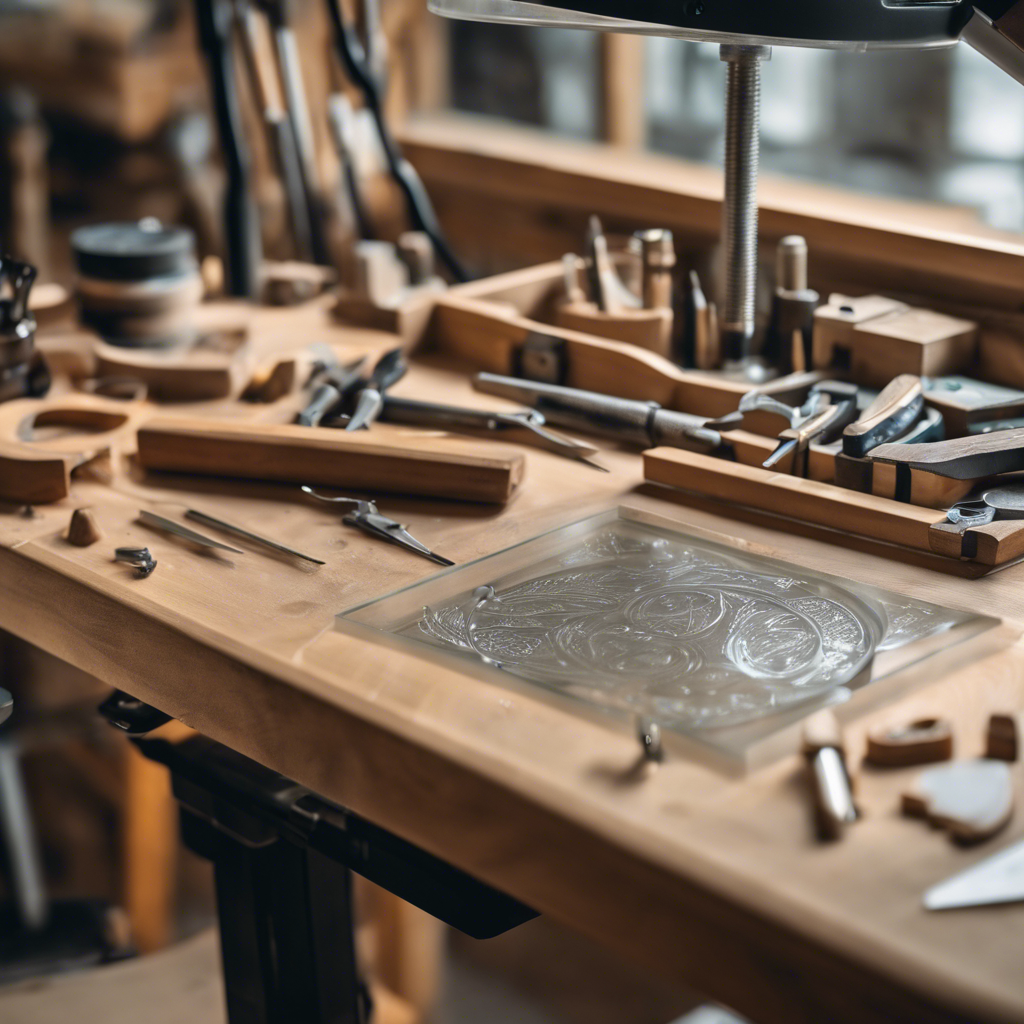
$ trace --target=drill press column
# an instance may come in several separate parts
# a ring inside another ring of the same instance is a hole
[[[725,126],[724,195],[722,226],[725,294],[720,327],[722,358],[728,362],[740,361],[749,355],[754,329],[758,227],[757,187],[760,141],[761,62],[770,60],[772,47],[760,45],[721,45],[720,59],[727,64],[727,80]]]

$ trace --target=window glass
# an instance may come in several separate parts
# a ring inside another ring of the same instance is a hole
[[[1024,89],[965,44],[948,50],[864,54],[778,47],[763,72],[762,163],[764,170],[879,194],[971,206],[993,227],[1024,232]],[[580,138],[596,139],[600,130],[600,50],[596,33],[452,22],[454,105],[459,109],[503,117]],[[644,43],[645,138],[650,149],[700,161],[721,162],[725,73],[715,45],[649,37]]]

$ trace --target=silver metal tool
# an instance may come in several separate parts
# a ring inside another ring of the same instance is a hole
[[[626,308],[639,308],[641,299],[632,293],[619,276],[611,259],[607,240],[600,219],[596,216],[590,216],[586,239],[586,265],[592,300],[600,311],[615,314]]]
[[[324,561],[296,550],[271,539],[204,513],[193,509],[187,509],[184,514],[188,518],[212,527],[244,538],[279,552],[291,555],[318,565],[325,565]]]
[[[546,429],[544,416],[534,409],[510,413],[472,409],[401,398],[385,397],[380,417],[381,421],[456,430],[486,431],[497,436],[513,435],[509,438],[582,462],[607,473],[606,468],[588,460],[597,453],[598,449],[591,445]]]
[[[143,578],[151,575],[157,565],[148,548],[120,547],[115,550],[114,560],[128,564],[135,568],[138,577]]]
[[[704,453],[725,450],[719,430],[709,428],[705,418],[663,409],[658,403],[624,399],[593,392],[479,372],[472,381],[476,390],[533,406],[543,414],[547,422],[647,448],[665,445]],[[742,417],[737,412],[734,425],[738,425]]]
[[[408,367],[404,357],[403,351],[400,347],[391,350],[380,357],[361,391],[357,395],[355,409],[345,429],[351,431],[366,429],[378,418],[383,407],[384,395],[386,389],[396,383],[406,374]]]
[[[180,537],[198,545],[217,550],[223,550],[238,554],[245,554],[242,550],[223,543],[215,539],[206,536],[165,517],[147,510],[140,510],[138,517],[139,521],[146,525]]]
[[[857,820],[858,812],[853,796],[851,781],[846,763],[844,746],[839,724],[830,710],[825,709],[816,713],[806,720],[803,727],[802,749],[808,765],[809,780],[814,804],[815,823],[821,839],[835,840],[841,837],[844,826]]]
[[[360,529],[374,537],[391,542],[438,564],[445,566],[451,566],[457,563],[434,552],[413,537],[403,525],[381,514],[375,503],[371,501],[340,496],[334,497],[324,495],[304,484],[300,490],[318,500],[330,503],[348,504],[355,507],[353,511],[343,516],[343,522],[347,525]]]
[[[725,292],[720,321],[721,353],[725,361],[742,362],[750,355],[750,345],[754,334],[757,274],[758,222],[757,190],[760,144],[761,63],[771,59],[771,46],[729,44],[720,46],[720,59],[727,64],[725,130],[724,198],[722,212]]]
[[[926,909],[934,911],[1024,901],[1024,842],[1018,842],[968,869],[949,878],[926,891],[922,900]]]
[[[360,381],[359,372],[365,362],[365,357],[360,357],[345,364],[341,363],[327,345],[319,345],[315,347],[313,367],[307,386],[313,389],[310,400],[297,416],[297,424],[307,426],[319,426],[325,416],[342,403],[345,398]]]

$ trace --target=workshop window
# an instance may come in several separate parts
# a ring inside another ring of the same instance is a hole
[[[765,171],[877,194],[973,207],[993,227],[1024,232],[1024,90],[972,49],[964,45],[947,50],[864,54],[776,47],[763,75],[762,166]],[[457,109],[545,127],[565,136],[642,144],[654,150],[706,162],[721,162],[725,78],[717,46],[662,38],[605,37],[591,32],[465,23],[452,23],[452,105]],[[635,115],[627,101],[608,111],[608,76],[619,75],[618,91],[636,89]],[[634,64],[609,55],[608,38],[623,40],[639,54]]]

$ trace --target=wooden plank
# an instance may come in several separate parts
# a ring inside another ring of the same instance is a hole
[[[151,419],[138,432],[138,460],[145,468],[163,471],[323,485],[373,493],[379,491],[470,501],[505,503],[522,479],[524,463],[521,455],[494,445],[479,446],[426,435],[417,438],[403,432],[401,441],[391,443],[381,440],[379,426],[373,434],[291,425],[261,424],[197,418],[169,417]]]
[[[676,449],[660,448],[644,452],[645,480],[693,491],[718,499],[731,501],[892,543],[930,551],[929,526],[945,518],[942,513],[842,489],[829,484],[720,460]]]
[[[450,115],[411,121],[401,133],[405,149],[446,213],[445,196],[452,196],[446,226],[461,239],[481,238],[474,217],[468,214],[477,198],[491,225],[504,224],[502,209],[513,211],[508,225],[513,232],[530,230],[531,213],[536,212],[536,229],[556,216],[600,214],[612,223],[666,226],[684,238],[716,240],[720,231],[721,170],[667,157],[551,138],[542,132],[504,126],[478,118]],[[891,200],[765,175],[759,185],[760,231],[765,244],[795,232],[807,238],[818,276],[832,266],[829,286],[841,290],[842,277],[941,300],[954,293],[962,301],[978,300],[1012,310],[1019,306],[1019,282],[1024,272],[1024,244],[1017,235],[988,228],[967,210],[944,206]],[[546,253],[531,252],[526,258],[555,257],[560,250],[547,249]],[[487,239],[494,250],[493,231]]]

